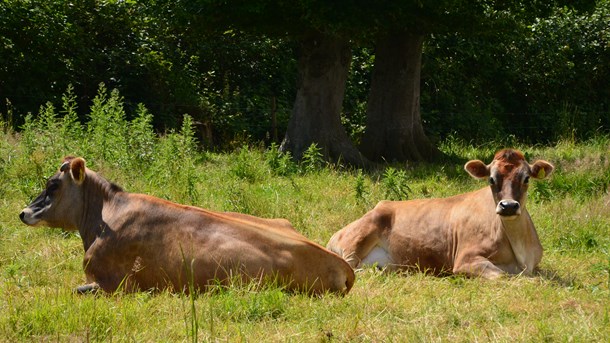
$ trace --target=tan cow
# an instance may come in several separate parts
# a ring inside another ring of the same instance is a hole
[[[479,190],[446,198],[403,201],[382,201],[375,208],[333,235],[326,247],[342,256],[354,268],[366,265],[374,265],[391,270],[405,270],[414,269],[440,274],[450,273],[495,278],[507,273],[531,275],[542,258],[542,249],[536,230],[525,205],[530,178],[542,179],[551,174],[554,168],[550,163],[540,160],[531,165],[527,163],[522,152],[508,149],[498,152],[489,166],[478,160],[468,161],[464,169],[475,178],[487,178],[489,186]]]
[[[286,219],[264,219],[237,213],[221,213],[174,203],[147,195],[128,193],[86,168],[84,159],[67,157],[57,173],[48,180],[46,188],[20,215],[22,222],[32,226],[42,225],[79,231],[85,248],[84,267],[87,280],[90,284],[79,288],[80,291],[94,290],[98,287],[110,293],[122,287],[127,291],[170,288],[175,291],[188,291],[189,279],[197,290],[205,290],[206,286],[220,282],[225,284],[234,279],[246,281],[254,279],[276,282],[290,290],[318,294],[326,292],[348,293],[354,282],[354,273],[348,264],[338,256],[306,238],[295,230]]]

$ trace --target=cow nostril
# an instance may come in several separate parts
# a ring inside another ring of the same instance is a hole
[[[20,220],[21,220],[23,221],[25,217],[25,214],[23,210],[19,215]]]
[[[511,216],[519,214],[520,210],[520,206],[519,202],[512,200],[503,200],[498,203],[496,210],[496,213],[503,216]]]

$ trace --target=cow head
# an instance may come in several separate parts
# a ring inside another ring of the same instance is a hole
[[[83,195],[82,186],[85,180],[86,174],[85,162],[82,158],[66,157],[63,162],[58,172],[47,181],[46,187],[38,197],[27,207],[20,214],[21,221],[30,226],[40,226],[59,227],[70,230],[76,230],[77,215],[82,212],[82,203]]]
[[[528,186],[531,179],[542,179],[551,174],[554,168],[550,163],[540,160],[531,165],[526,161],[524,156],[521,152],[510,149],[505,149],[496,153],[493,160],[490,164],[486,165],[480,160],[472,160],[466,163],[464,167],[467,172],[472,176],[479,179],[487,178],[496,204],[496,213],[504,218],[509,219],[518,217],[521,213],[521,209],[525,204]]]

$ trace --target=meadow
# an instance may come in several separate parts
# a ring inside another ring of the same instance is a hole
[[[227,152],[211,152],[197,144],[191,119],[186,115],[181,129],[157,135],[151,127],[151,115],[141,106],[133,119],[127,119],[119,95],[113,92],[97,96],[85,125],[77,121],[72,98],[66,96],[60,110],[48,104],[35,117],[29,116],[21,131],[14,132],[1,121],[0,158],[0,308],[0,341],[70,341],[167,342],[183,341],[398,342],[547,341],[610,342],[610,137],[601,135],[579,143],[569,138],[548,146],[522,144],[509,137],[500,142],[466,142],[449,138],[438,145],[447,158],[435,164],[384,165],[371,172],[323,162],[317,149],[313,145],[298,164],[276,148],[253,143],[235,142],[235,149]],[[145,193],[178,202],[220,211],[236,211],[269,218],[288,218],[301,233],[324,246],[332,234],[373,207],[379,200],[442,197],[484,187],[486,183],[470,178],[462,167],[467,160],[477,158],[489,163],[495,151],[505,146],[523,150],[530,163],[541,158],[549,161],[557,167],[550,179],[532,184],[527,205],[545,250],[539,273],[533,277],[509,277],[493,281],[455,277],[437,277],[418,272],[407,275],[384,273],[374,269],[358,271],[355,285],[346,297],[331,295],[316,297],[285,293],[280,288],[239,285],[192,296],[162,292],[155,293],[78,295],[72,289],[85,282],[82,268],[83,246],[78,234],[57,229],[27,227],[19,221],[18,213],[42,190],[46,179],[56,171],[63,155],[83,156],[92,169],[131,192]]]

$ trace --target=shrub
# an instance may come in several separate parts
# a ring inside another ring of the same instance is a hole
[[[388,167],[384,172],[381,182],[384,189],[384,197],[389,200],[404,200],[409,198],[409,194],[411,190],[407,183],[407,173],[403,170],[398,170],[393,167]]]
[[[129,142],[127,136],[128,125],[123,104],[123,99],[119,94],[118,90],[111,91],[110,98],[104,83],[99,85],[97,96],[94,99],[91,108],[87,125],[87,135],[91,143],[87,145],[88,149],[86,155],[96,159],[124,166],[128,166],[128,146]]]
[[[300,164],[301,172],[306,173],[312,173],[320,170],[324,165],[324,157],[322,153],[322,148],[318,147],[316,143],[312,143],[303,153],[302,160],[301,158]]]
[[[272,143],[268,149],[265,152],[264,156],[267,163],[273,174],[280,176],[286,176],[294,174],[298,169],[296,164],[294,163],[290,152],[284,152],[279,151],[279,148],[276,143]]]

